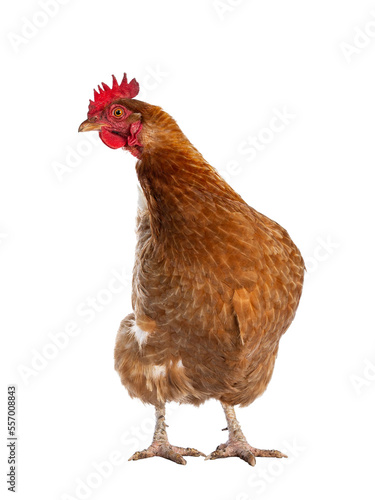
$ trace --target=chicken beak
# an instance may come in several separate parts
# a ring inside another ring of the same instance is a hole
[[[79,127],[78,132],[96,131],[100,131],[102,127],[102,124],[98,122],[95,122],[89,119],[88,119],[81,123],[81,124]]]

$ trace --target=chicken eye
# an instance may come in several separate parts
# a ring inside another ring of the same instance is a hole
[[[124,113],[123,109],[118,107],[119,108],[115,108],[112,113],[116,118],[118,118],[122,117]]]

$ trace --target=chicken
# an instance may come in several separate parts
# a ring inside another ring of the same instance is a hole
[[[184,135],[172,117],[159,107],[134,99],[140,88],[134,79],[128,83],[125,75],[120,85],[114,77],[112,88],[105,84],[94,92],[94,101],[90,101],[88,117],[79,127],[79,131],[99,131],[100,138],[110,148],[124,148],[137,158],[136,169],[142,192],[137,218],[137,241],[132,293],[132,312],[122,321],[116,338],[115,367],[130,396],[155,406],[156,425],[152,443],[148,449],[134,453],[130,460],[159,456],[181,464],[187,463],[183,457],[205,455],[195,449],[172,446],[168,441],[165,419],[165,404],[170,401],[198,405],[211,398],[219,400],[224,410],[229,434],[227,442],[218,446],[206,459],[238,457],[255,466],[256,457],[286,457],[278,450],[261,450],[249,445],[236,418],[234,405],[247,406],[265,391],[272,375],[280,338],[292,322],[301,296],[304,272],[304,263],[300,253],[285,229],[249,206],[205,160]]]

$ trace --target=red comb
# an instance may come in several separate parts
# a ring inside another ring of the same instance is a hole
[[[90,100],[89,105],[89,115],[95,114],[100,111],[108,104],[112,101],[116,99],[125,98],[132,98],[136,96],[139,92],[139,86],[138,82],[134,79],[128,83],[126,74],[125,72],[122,81],[119,85],[114,75],[112,75],[113,80],[113,84],[112,89],[104,83],[102,83],[102,89],[99,84],[98,88],[99,92],[94,89],[94,101]]]

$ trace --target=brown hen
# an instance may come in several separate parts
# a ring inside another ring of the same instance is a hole
[[[142,192],[137,219],[137,245],[133,278],[132,311],[122,322],[116,339],[115,366],[129,395],[156,406],[156,426],[153,441],[148,449],[134,454],[131,459],[160,456],[184,465],[184,456],[204,455],[193,448],[179,448],[169,444],[165,425],[165,404],[171,401],[198,405],[211,398],[219,400],[224,408],[230,438],[206,458],[210,459],[237,456],[254,466],[256,456],[281,457],[285,455],[275,450],[259,450],[248,445],[235,416],[233,405],[247,406],[265,391],[272,375],[280,338],[292,322],[299,302],[303,284],[304,264],[300,253],[285,229],[249,206],[220,176],[187,139],[173,119],[160,108],[134,99],[139,87],[134,80],[128,84],[125,76],[120,85],[114,77],[112,89],[103,84],[90,103],[88,117],[79,130],[99,130],[103,143],[113,148],[123,147],[138,158],[136,169]]]

